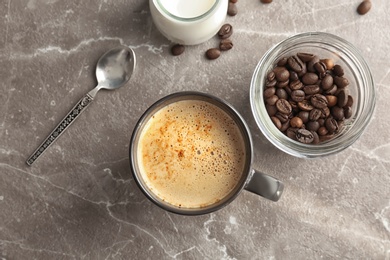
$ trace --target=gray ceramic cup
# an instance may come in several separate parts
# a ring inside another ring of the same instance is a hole
[[[184,215],[198,215],[210,213],[220,209],[232,202],[244,189],[252,192],[272,201],[278,201],[283,191],[284,186],[282,182],[270,176],[260,172],[252,168],[253,154],[253,143],[249,129],[246,123],[239,113],[229,104],[225,101],[209,94],[198,92],[186,91],[172,94],[165,97],[159,100],[146,110],[137,123],[134,129],[130,142],[129,152],[131,169],[135,181],[147,198],[160,207],[171,212]],[[245,143],[244,145],[246,150],[244,172],[232,191],[226,196],[217,202],[208,206],[196,208],[185,208],[172,205],[159,198],[147,185],[140,172],[140,168],[137,162],[137,151],[139,143],[140,134],[148,121],[154,114],[162,108],[172,103],[183,100],[199,100],[208,102],[220,108],[230,116],[235,122],[239,128]]]

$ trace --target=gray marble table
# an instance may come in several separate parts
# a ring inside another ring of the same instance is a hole
[[[267,6],[256,0],[238,0],[238,16],[226,18],[234,27],[234,48],[212,62],[203,57],[206,50],[217,45],[219,40],[214,38],[198,46],[188,47],[183,55],[174,58],[170,53],[170,42],[161,35],[152,23],[147,0],[115,1],[2,0],[0,4],[0,260],[23,259],[390,259],[390,60],[390,1],[374,0],[372,10],[362,17],[355,12],[360,0],[336,1],[276,0]],[[147,107],[163,96],[180,90],[198,90],[216,95],[232,103],[248,122],[255,142],[255,167],[284,181],[286,187],[283,198],[275,204],[245,191],[230,205],[215,213],[196,217],[188,217],[167,213],[146,199],[132,179],[128,156],[129,140],[136,121]],[[264,52],[278,42],[293,34],[308,31],[324,31],[343,37],[359,48],[372,69],[378,96],[374,117],[363,136],[349,148],[336,155],[313,160],[295,158],[280,151],[267,141],[257,128],[249,107],[249,87],[253,70]],[[119,45],[134,47],[138,60],[137,71],[129,83],[119,90],[99,92],[94,102],[45,154],[30,168],[24,161],[75,103],[96,84],[95,65],[102,52]]]

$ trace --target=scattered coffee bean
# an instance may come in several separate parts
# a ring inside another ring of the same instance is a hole
[[[237,3],[237,0],[228,0],[232,3]]]
[[[232,25],[228,24],[226,24],[222,25],[222,26],[218,32],[218,34],[219,38],[224,39],[228,38],[232,35],[233,31],[233,29]]]
[[[171,51],[172,55],[177,56],[182,54],[185,50],[185,46],[180,44],[176,44],[172,46]]]
[[[219,47],[220,50],[224,51],[229,50],[233,48],[233,44],[231,40],[228,38],[224,39],[223,38],[220,42]]]
[[[272,0],[260,0],[260,2],[264,4],[268,4],[272,2]]]
[[[230,2],[228,3],[228,7],[227,14],[230,16],[235,16],[238,12],[238,11],[237,7],[235,3]]]
[[[367,13],[371,8],[372,6],[371,1],[367,0],[365,0],[361,2],[357,8],[357,10],[358,14],[363,15]]]
[[[212,48],[206,51],[206,57],[211,60],[217,59],[220,55],[221,53],[219,49],[217,48]]]
[[[290,138],[306,144],[310,143],[314,144],[333,139],[344,125],[344,120],[352,117],[353,113],[353,99],[348,90],[349,83],[347,78],[345,77],[343,68],[332,60],[327,58],[323,59],[314,54],[301,52],[287,57],[282,57],[276,62],[276,66],[267,74],[265,86],[263,94],[267,112],[278,129]]]

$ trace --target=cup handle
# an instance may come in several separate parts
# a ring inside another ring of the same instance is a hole
[[[276,202],[277,201],[279,200],[283,192],[284,188],[284,184],[280,181],[270,176],[260,172],[256,170],[252,170],[252,173],[250,178],[245,187],[245,189],[249,191],[259,195],[265,198]]]

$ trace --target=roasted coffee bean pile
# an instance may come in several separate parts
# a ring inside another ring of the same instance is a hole
[[[309,53],[296,53],[298,54],[282,58],[278,61],[276,67],[267,74],[266,82],[263,94],[266,107],[269,116],[277,128],[289,137],[300,142],[308,144],[317,144],[323,141],[332,139],[342,128],[345,120],[352,116],[353,97],[349,93],[348,89],[349,83],[348,79],[344,75],[344,70],[340,65],[334,64],[333,60],[329,59],[321,59],[316,55]]]

